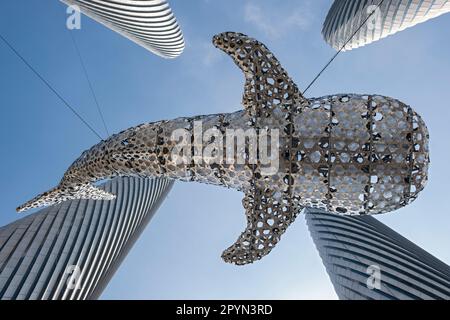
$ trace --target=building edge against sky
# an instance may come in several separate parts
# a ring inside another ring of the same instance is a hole
[[[305,216],[311,235],[338,297],[343,300],[401,300],[420,299],[431,300],[450,299],[450,267],[371,216],[362,216],[356,217],[334,215],[315,209],[306,209]]]
[[[103,186],[106,190],[116,194],[118,199],[111,201],[73,200],[47,208],[0,228],[0,300],[16,299],[49,300],[54,299],[73,300],[97,299],[129,251],[149,222],[169,192],[173,184],[172,180],[162,179],[128,178],[116,178]]]
[[[338,50],[354,35],[351,41],[345,46],[344,50],[351,50],[371,43],[441,15],[450,12],[450,0],[383,0],[340,0],[335,0],[329,12],[323,25],[322,34],[326,42],[335,49]],[[381,3],[380,7],[366,23],[367,25],[358,30],[369,14]]]
[[[164,58],[174,58],[180,55],[184,50],[185,44],[183,35],[176,18],[172,12],[170,7],[166,0],[117,0],[113,1],[97,0],[59,0],[69,6],[74,5],[79,7],[82,13],[111,29],[155,54]]]

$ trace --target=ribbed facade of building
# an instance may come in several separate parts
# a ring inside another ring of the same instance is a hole
[[[6,226],[0,229],[0,299],[63,299],[67,300],[78,299],[94,299],[98,298],[116,270],[148,223],[171,188],[173,182],[163,179],[125,178],[117,178],[105,184],[104,189],[117,195],[116,200],[110,201],[76,200],[49,207]]]
[[[158,55],[165,58],[174,58],[178,56],[183,52],[185,45],[183,35],[175,17],[172,12],[170,7],[166,0],[60,0],[68,5],[77,5],[83,13],[100,23],[113,30]]]
[[[450,299],[450,267],[411,242],[371,216],[340,216],[310,209],[305,214],[308,227],[337,294],[341,300],[433,300]]]
[[[341,49],[348,40],[355,34],[353,38],[346,46],[344,50],[351,50],[381,39],[410,27],[441,15],[450,11],[450,0],[383,0],[342,0],[336,0],[333,4],[326,18],[323,28],[322,33],[327,43],[337,50]],[[358,32],[358,29],[381,2],[379,9],[372,15],[362,28]]]

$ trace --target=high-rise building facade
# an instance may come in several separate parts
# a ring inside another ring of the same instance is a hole
[[[75,299],[97,299],[109,281],[172,187],[171,179],[117,178],[103,185],[106,191],[116,194],[117,198],[112,201],[72,200],[45,209],[0,228],[0,299]]]
[[[353,36],[352,40],[345,46],[344,51],[357,48],[381,39],[398,32],[441,15],[450,11],[450,0],[339,0],[335,0],[328,14],[324,23],[322,33],[327,43],[331,45],[335,50],[340,50],[349,39]]]
[[[305,215],[308,227],[337,294],[340,299],[349,300],[411,300],[419,300],[450,299],[450,267],[394,231],[371,216],[343,216],[332,214],[317,210],[307,209]]]
[[[165,58],[175,58],[183,52],[185,45],[181,29],[166,0],[64,0],[60,0],[68,5],[74,6],[78,6],[81,12],[100,23],[156,54]]]

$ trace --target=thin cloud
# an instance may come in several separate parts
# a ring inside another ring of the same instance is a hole
[[[196,70],[198,70],[198,67],[211,68],[223,59],[223,53],[215,47],[209,39],[200,38],[196,37],[185,37],[186,45],[186,51],[189,51],[191,54],[191,58],[186,61],[186,65],[191,67]]]
[[[204,52],[204,56],[202,60],[203,65],[207,67],[214,65],[214,64],[222,59],[222,52],[213,46],[212,43],[208,42],[203,42],[202,45]]]
[[[247,3],[244,9],[244,17],[245,21],[253,25],[258,29],[266,34],[268,37],[273,39],[282,37],[286,33],[298,30],[304,31],[308,29],[312,22],[312,15],[309,7],[309,3],[308,1],[298,5],[294,9],[290,8],[283,8],[277,7],[277,10],[271,10],[271,8],[263,8],[258,4],[251,2]]]

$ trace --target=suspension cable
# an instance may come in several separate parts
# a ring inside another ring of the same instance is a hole
[[[83,70],[85,77],[87,81],[94,101],[103,124],[105,131],[108,137],[110,135],[109,132],[103,113],[100,106],[91,81],[85,64],[78,46],[74,36],[70,30],[69,29],[69,33],[76,51],[77,55]]]
[[[319,78],[323,73],[331,64],[344,49],[347,45],[356,35],[362,28],[367,22],[375,13],[378,10],[385,0],[381,0],[381,1],[377,6],[366,18],[363,22],[351,36],[344,44],[334,55],[328,62],[321,70],[311,82],[303,92],[303,96],[311,87]]]
[[[2,34],[0,34],[0,38],[14,53],[41,81],[60,99],[63,103],[76,117],[80,119],[83,124],[94,134],[101,140],[103,140],[100,134],[80,115],[58,92],[30,63],[26,60]]]

